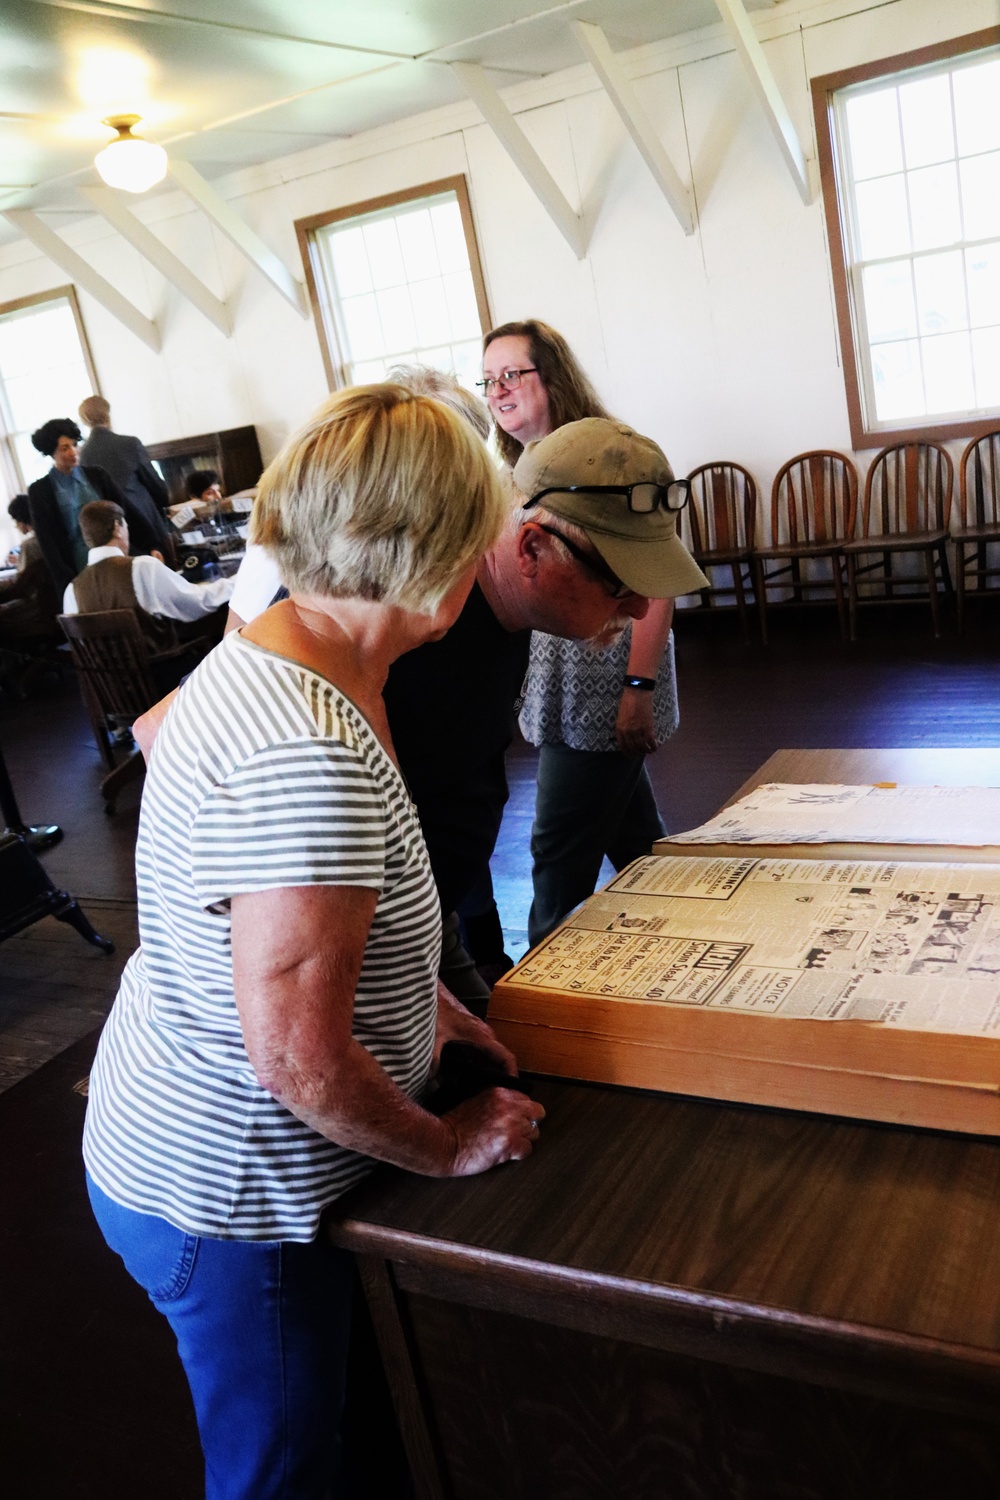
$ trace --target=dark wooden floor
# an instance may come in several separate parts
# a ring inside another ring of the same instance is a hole
[[[87,1209],[78,1152],[84,1102],[76,1087],[86,1075],[93,1041],[79,1040],[105,1012],[134,939],[133,847],[139,795],[131,789],[113,819],[105,818],[98,793],[101,767],[72,683],[52,680],[24,704],[0,698],[0,737],[26,820],[61,822],[67,837],[44,860],[54,879],[80,896],[94,921],[120,944],[113,958],[105,959],[53,920],[0,947],[0,1083],[31,1073],[0,1096],[0,1268],[5,1294],[0,1300],[0,1474],[15,1500],[193,1500],[199,1492],[199,1462],[189,1403],[165,1327],[102,1244]],[[774,749],[786,747],[1000,746],[1000,615],[981,618],[964,644],[932,642],[924,610],[863,616],[864,640],[853,649],[842,645],[828,613],[777,619],[771,649],[743,645],[729,618],[683,620],[677,633],[682,729],[650,764],[667,826],[676,829],[704,820]],[[527,839],[531,815],[533,754],[522,746],[511,755],[512,796],[495,862],[499,905],[513,944],[522,935],[528,898]]]

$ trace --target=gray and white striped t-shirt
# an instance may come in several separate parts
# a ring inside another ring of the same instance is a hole
[[[126,1207],[161,1216],[190,1233],[245,1240],[311,1240],[323,1208],[363,1176],[374,1163],[314,1132],[261,1087],[246,1054],[233,992],[230,898],[239,893],[313,884],[365,886],[380,892],[355,996],[353,1033],[408,1095],[418,1094],[429,1072],[434,1040],[440,933],[439,905],[416,812],[397,770],[364,717],[335,687],[312,671],[232,634],[203,662],[181,691],[157,738],[144,794],[136,858],[141,946],[128,962],[92,1071],[84,1143],[87,1167],[103,1191]]]

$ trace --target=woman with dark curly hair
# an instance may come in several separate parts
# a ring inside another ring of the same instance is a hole
[[[103,468],[79,465],[79,446],[83,433],[71,418],[53,418],[33,432],[31,441],[37,451],[52,458],[53,465],[48,474],[33,482],[28,489],[32,525],[60,600],[66,587],[88,563],[88,549],[79,528],[78,517],[83,505],[98,499],[113,501],[124,509],[135,554],[154,551],[157,540],[144,519]]]

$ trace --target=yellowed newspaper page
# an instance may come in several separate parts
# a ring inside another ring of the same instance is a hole
[[[911,1029],[1000,1036],[1000,865],[648,856],[632,865],[586,904],[556,934],[519,964],[516,981],[532,987],[659,1004],[691,1005],[834,1021],[852,1019]]]

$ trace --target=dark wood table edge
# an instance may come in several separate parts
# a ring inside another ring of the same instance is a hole
[[[874,1326],[841,1321],[668,1284],[611,1276],[547,1263],[347,1218],[327,1223],[332,1242],[389,1269],[396,1289],[486,1310],[551,1323],[593,1336],[622,1339],[653,1349],[883,1398],[888,1395],[933,1409],[972,1412],[996,1421],[1000,1394],[1000,1353],[982,1348],[923,1338]]]

